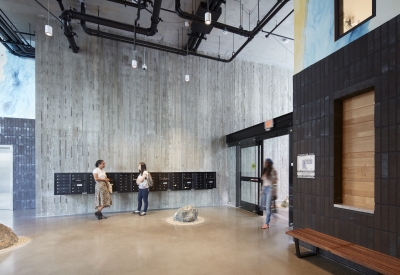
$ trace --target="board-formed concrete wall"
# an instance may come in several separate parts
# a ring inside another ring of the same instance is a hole
[[[227,64],[191,56],[185,57],[154,50],[146,49],[147,71],[132,68],[133,45],[125,44],[86,35],[77,24],[73,26],[78,35],[76,40],[81,52],[75,54],[69,49],[67,40],[61,29],[53,27],[53,37],[45,37],[43,30],[48,19],[37,17],[36,38],[36,216],[66,215],[92,212],[94,208],[94,195],[80,195],[54,196],[54,172],[92,172],[96,159],[105,159],[107,172],[127,172],[136,171],[138,162],[145,161],[150,172],[217,171],[217,188],[212,190],[161,192],[150,192],[149,209],[175,208],[190,204],[197,206],[208,206],[226,204],[235,205],[235,150],[226,146],[225,135],[292,111],[292,71],[278,67],[236,60]],[[112,194],[114,204],[108,211],[130,211],[137,205],[136,193],[124,194]],[[184,82],[186,61],[189,66],[190,82]],[[143,48],[137,47],[137,55],[141,67],[143,57]]]

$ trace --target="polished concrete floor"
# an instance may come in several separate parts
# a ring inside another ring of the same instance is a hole
[[[13,251],[0,254],[0,274],[99,274],[186,274],[356,274],[360,274],[321,256],[298,259],[295,255],[295,248],[292,239],[284,233],[289,229],[287,221],[276,216],[272,220],[270,229],[265,230],[261,229],[264,217],[260,217],[236,208],[221,206],[222,207],[199,208],[199,216],[204,217],[204,223],[190,226],[171,225],[165,220],[172,216],[176,210],[149,211],[147,215],[142,217],[131,213],[110,213],[107,220],[97,220],[93,214],[44,218],[36,218],[33,211],[0,211],[0,222],[12,228],[18,235],[32,238],[30,243]]]

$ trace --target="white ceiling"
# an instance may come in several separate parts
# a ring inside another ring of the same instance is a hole
[[[294,45],[292,39],[285,44],[282,38],[274,36],[265,37],[266,33],[260,32],[236,58],[255,62],[280,66],[293,69],[294,57]],[[1,0],[0,7],[20,31],[29,32],[29,23],[34,30],[35,21],[35,15],[47,16],[47,11],[33,0]],[[147,39],[155,42],[158,41],[175,47],[182,46],[182,27],[184,32],[184,45],[186,44],[188,31],[184,25],[185,20],[173,13],[161,10],[160,15],[163,21],[158,24],[158,34]],[[137,9],[104,0],[86,0],[86,12],[96,16],[99,8],[101,17],[130,24],[135,21]],[[224,35],[220,29],[214,29],[200,45],[198,51],[207,54],[218,55],[218,50],[222,58],[230,58],[233,50],[233,37],[232,32]],[[242,25],[245,30],[253,30],[258,20],[257,0],[241,0],[244,8]],[[240,0],[226,0],[226,23],[238,28],[240,24]],[[292,0],[262,29],[269,32],[287,15],[295,8]],[[273,32],[280,35],[293,38],[294,15],[293,13]],[[262,19],[277,1],[273,0],[260,0],[260,19]],[[181,0],[181,10],[192,13],[192,3],[197,7],[201,0]],[[150,14],[142,9],[139,25],[146,28],[150,26]],[[80,0],[62,0],[66,9],[73,7],[80,12]],[[58,17],[61,13],[57,0],[49,0],[50,11]],[[162,8],[174,11],[175,7],[175,0],[162,0]],[[235,53],[247,38],[238,35],[234,35]],[[218,21],[224,24],[225,18],[225,5],[221,4],[222,14]],[[43,5],[47,7],[47,0],[37,0]],[[221,41],[219,51],[219,36]],[[249,24],[249,12],[250,16],[250,27]],[[180,37],[178,41],[178,31]]]

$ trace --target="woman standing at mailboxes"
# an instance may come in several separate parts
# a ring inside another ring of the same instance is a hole
[[[148,177],[148,173],[146,168],[146,164],[144,162],[140,162],[138,166],[139,172],[139,174],[136,180],[136,184],[137,183],[139,187],[138,198],[138,205],[137,209],[132,213],[136,213],[139,214],[140,212],[140,216],[145,216],[147,211],[148,205],[148,200],[149,188],[147,179]],[[144,208],[142,212],[141,210],[142,206],[142,199],[144,203]]]
[[[96,182],[95,189],[95,209],[98,209],[95,213],[95,215],[99,220],[104,218],[105,220],[106,218],[102,213],[103,208],[112,206],[112,201],[109,190],[107,184],[110,180],[107,177],[105,170],[104,171],[105,166],[105,162],[102,160],[97,160],[95,165],[96,167],[93,172],[93,175]]]
[[[265,161],[262,175],[261,179],[263,184],[261,196],[261,205],[262,209],[266,210],[266,221],[264,225],[263,224],[262,229],[268,229],[269,227],[270,218],[271,214],[271,199],[274,194],[275,193],[273,189],[276,185],[277,181],[277,173],[275,169],[273,167],[273,163],[271,159],[267,158]]]

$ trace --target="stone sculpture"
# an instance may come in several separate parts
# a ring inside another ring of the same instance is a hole
[[[194,208],[190,205],[180,208],[175,214],[174,213],[173,220],[183,222],[192,222],[196,220],[198,215],[198,210]]]
[[[0,250],[3,249],[10,247],[16,243],[18,242],[18,236],[8,227],[2,224],[0,224]]]

